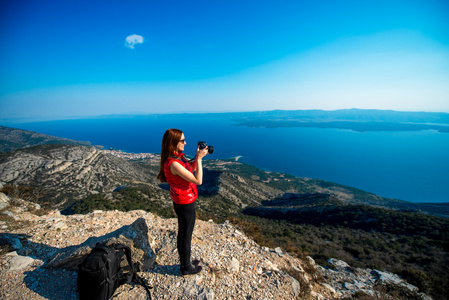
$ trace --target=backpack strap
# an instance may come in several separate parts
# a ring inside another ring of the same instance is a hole
[[[134,273],[134,276],[133,281],[143,286],[147,292],[148,295],[150,300],[152,299],[150,289],[154,288],[153,287],[149,287],[144,279],[140,277],[137,273]]]
[[[134,282],[143,286],[147,292],[148,295],[150,300],[152,299],[151,296],[150,289],[154,288],[153,287],[149,287],[144,279],[142,278],[135,272],[134,265],[132,262],[131,254],[131,250],[128,246],[117,244],[113,246],[118,250],[124,250],[125,255],[127,259],[128,263],[131,268],[131,274],[128,274],[128,276],[126,276],[125,282],[127,283]]]

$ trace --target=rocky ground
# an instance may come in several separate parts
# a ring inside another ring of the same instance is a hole
[[[204,269],[200,274],[186,277],[180,276],[178,254],[176,248],[177,219],[164,219],[143,211],[122,212],[116,211],[103,212],[99,211],[86,215],[62,216],[57,210],[39,214],[34,204],[24,202],[19,207],[9,207],[3,214],[7,219],[0,223],[1,234],[13,242],[15,250],[0,256],[0,299],[78,299],[76,283],[77,272],[56,268],[45,268],[45,264],[53,257],[58,250],[83,243],[88,237],[101,236],[130,224],[139,218],[144,218],[148,226],[152,238],[151,246],[156,254],[156,262],[152,268],[139,273],[153,287],[152,292],[153,299],[293,299],[297,297],[304,299],[333,299],[336,293],[330,286],[317,283],[312,280],[314,275],[304,271],[305,265],[310,265],[312,261],[303,262],[285,253],[280,249],[262,248],[227,222],[220,224],[198,220],[194,231],[192,253],[193,257],[199,260]],[[114,299],[147,299],[144,287],[127,284],[120,287],[114,295]]]
[[[0,299],[42,299],[59,300],[78,299],[76,281],[78,272],[57,267],[49,267],[61,253],[66,253],[75,246],[79,250],[86,244],[86,240],[111,234],[121,229],[130,232],[132,225],[138,220],[145,224],[144,231],[150,231],[145,239],[151,254],[156,253],[156,259],[152,256],[150,268],[139,273],[152,287],[152,299],[351,299],[354,295],[362,293],[371,299],[397,299],[381,293],[373,287],[379,284],[395,285],[411,293],[414,299],[432,299],[424,294],[418,294],[417,288],[409,284],[396,275],[376,270],[351,268],[346,262],[333,259],[329,260],[331,268],[324,268],[315,264],[312,258],[306,257],[301,260],[283,252],[281,248],[271,249],[260,246],[226,221],[221,224],[197,220],[193,238],[192,255],[203,267],[203,271],[197,275],[182,277],[179,270],[179,262],[176,243],[177,219],[165,219],[144,211],[121,212],[117,211],[98,211],[85,215],[75,215],[65,216],[56,210],[45,211],[36,204],[18,199],[12,200],[0,192]],[[118,288],[113,299],[148,299],[144,287],[127,284]]]

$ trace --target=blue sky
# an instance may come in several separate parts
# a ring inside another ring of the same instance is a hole
[[[0,53],[0,122],[58,119],[109,114],[238,111],[284,109],[319,109],[368,108],[413,111],[449,112],[449,0],[370,1],[284,1],[242,0],[148,1],[0,0],[0,31],[2,43]]]

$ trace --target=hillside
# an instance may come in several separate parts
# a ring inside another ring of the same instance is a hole
[[[31,197],[42,205],[63,209],[82,199],[89,198],[98,202],[116,202],[113,192],[125,188],[145,187],[145,199],[157,201],[168,199],[167,185],[160,185],[156,178],[159,166],[159,159],[157,155],[143,160],[127,160],[116,157],[93,147],[71,145],[51,144],[31,147],[10,152],[0,153],[0,184],[14,186],[26,186]],[[421,211],[441,216],[449,216],[449,206],[440,204],[418,204],[385,198],[350,187],[315,179],[300,178],[285,174],[273,172],[266,172],[233,159],[229,160],[205,160],[205,180],[199,191],[204,200],[201,204],[206,212],[210,212],[216,215],[226,207],[225,215],[236,213],[247,206],[259,206],[264,201],[300,197],[311,194],[335,197],[345,204],[365,204],[394,209],[416,211]],[[221,206],[217,211],[216,205]]]
[[[0,152],[6,152],[24,148],[38,145],[51,144],[58,144],[79,145],[90,146],[90,142],[82,142],[43,134],[26,130],[19,129],[2,126],[0,126]]]
[[[250,185],[259,184],[261,191],[270,190],[270,198],[262,198],[252,197],[258,200],[261,205],[264,200],[277,201],[292,201],[309,198],[314,203],[321,199],[327,199],[331,196],[336,199],[338,199],[340,204],[351,205],[367,205],[403,211],[421,212],[427,214],[444,217],[449,217],[449,207],[448,203],[414,203],[401,200],[386,198],[352,187],[318,179],[302,178],[287,174],[275,172],[267,172],[250,165],[239,162],[234,159],[227,160],[206,160],[204,164],[208,169],[221,174],[230,174],[229,176],[236,178],[244,185]],[[251,198],[251,193],[247,195]]]
[[[138,165],[103,153],[99,150],[93,147],[57,144],[36,146],[0,154],[0,183],[15,186],[28,186],[30,193],[38,203],[60,208],[64,208],[75,202],[88,196],[107,191],[111,192],[119,186],[142,181],[150,182],[154,175]]]

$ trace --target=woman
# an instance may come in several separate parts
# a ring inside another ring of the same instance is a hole
[[[173,201],[174,209],[178,218],[178,227],[177,246],[181,264],[181,275],[186,275],[197,274],[202,270],[202,266],[192,265],[190,260],[191,252],[191,241],[196,218],[195,207],[195,201],[198,195],[197,186],[202,184],[203,177],[202,160],[208,153],[207,147],[201,150],[197,149],[195,158],[192,162],[188,162],[184,157],[185,137],[182,131],[177,129],[168,129],[163,136],[162,143],[160,169],[157,178],[162,182],[168,182],[170,186],[170,195]]]

